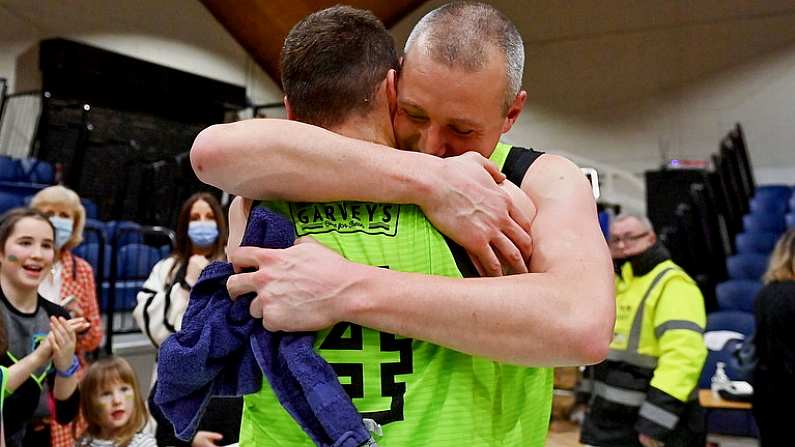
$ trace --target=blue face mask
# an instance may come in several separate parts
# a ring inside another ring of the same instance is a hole
[[[73,230],[73,221],[72,219],[55,216],[51,216],[49,219],[55,229],[55,244],[58,249],[61,249],[72,236]]]
[[[193,221],[189,223],[188,231],[188,235],[194,246],[204,248],[211,246],[217,239],[219,234],[216,222],[212,221]]]

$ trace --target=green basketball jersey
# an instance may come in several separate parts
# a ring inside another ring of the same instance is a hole
[[[382,426],[383,436],[374,437],[380,446],[542,446],[546,437],[551,403],[552,374],[550,369],[517,367],[467,355],[429,343],[372,330],[348,323],[341,323],[318,333],[315,345],[316,351],[333,366],[341,383],[363,417],[373,419]],[[460,271],[444,237],[429,222],[418,207],[410,205],[363,203],[359,202],[299,203],[270,202],[264,205],[287,216],[294,223],[297,236],[310,236],[352,261],[402,271],[461,278]],[[265,379],[260,392],[245,397],[240,439],[240,446],[311,446],[312,442],[280,404]],[[498,147],[497,156],[492,158],[501,166],[508,148],[503,150]]]

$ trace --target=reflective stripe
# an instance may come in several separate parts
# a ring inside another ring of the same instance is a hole
[[[638,351],[641,335],[645,303],[654,288],[668,271],[674,270],[671,266],[663,270],[654,278],[644,295],[639,305],[635,315],[631,329],[626,351],[633,353],[639,352]]]
[[[695,323],[691,321],[683,320],[669,320],[655,328],[655,334],[658,339],[662,336],[662,334],[669,330],[681,329],[693,331],[703,335],[704,329]]]
[[[587,393],[591,393],[593,389],[593,382],[591,379],[583,378],[585,379],[581,379],[580,383],[576,386],[575,390],[576,392]]]
[[[656,368],[658,361],[657,357],[640,353],[611,349],[608,353],[607,358],[608,360],[624,362],[635,366],[652,369]]]
[[[598,396],[608,401],[634,407],[640,407],[644,402],[646,397],[646,393],[638,391],[632,391],[608,385],[603,382],[595,381],[593,384],[593,392],[595,396]]]
[[[660,425],[670,430],[675,428],[679,420],[679,416],[649,402],[644,402],[639,411],[639,415]]]

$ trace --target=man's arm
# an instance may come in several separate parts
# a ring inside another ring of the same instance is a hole
[[[510,261],[514,271],[527,271],[526,262],[532,252],[532,242],[529,236],[531,220],[518,209],[498,185],[504,178],[494,164],[478,154],[472,153],[444,159],[421,153],[404,151],[345,137],[318,127],[293,121],[273,119],[259,119],[212,126],[202,131],[197,137],[191,150],[191,162],[198,178],[229,193],[254,199],[324,202],[342,200],[418,204],[434,226],[475,256],[489,275],[498,276],[501,272],[498,256]]]
[[[233,252],[230,260],[239,267],[259,267],[257,272],[233,275],[227,285],[233,296],[256,290],[258,297],[252,303],[252,315],[262,316],[265,326],[272,330],[316,330],[341,321],[349,321],[371,328],[431,342],[467,353],[510,363],[537,366],[577,365],[601,361],[606,355],[614,323],[614,286],[610,257],[596,219],[596,209],[587,181],[573,164],[562,158],[546,155],[534,163],[522,184],[522,189],[538,207],[533,227],[535,247],[530,267],[535,272],[497,278],[456,279],[398,272],[351,263],[317,244],[303,242],[285,250],[266,250],[243,247]]]

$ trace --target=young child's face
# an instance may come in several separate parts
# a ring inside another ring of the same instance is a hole
[[[101,425],[106,429],[111,431],[125,426],[132,416],[134,409],[134,403],[135,395],[133,387],[129,384],[120,381],[116,381],[100,390],[100,394],[97,398],[97,402],[101,409]]]

